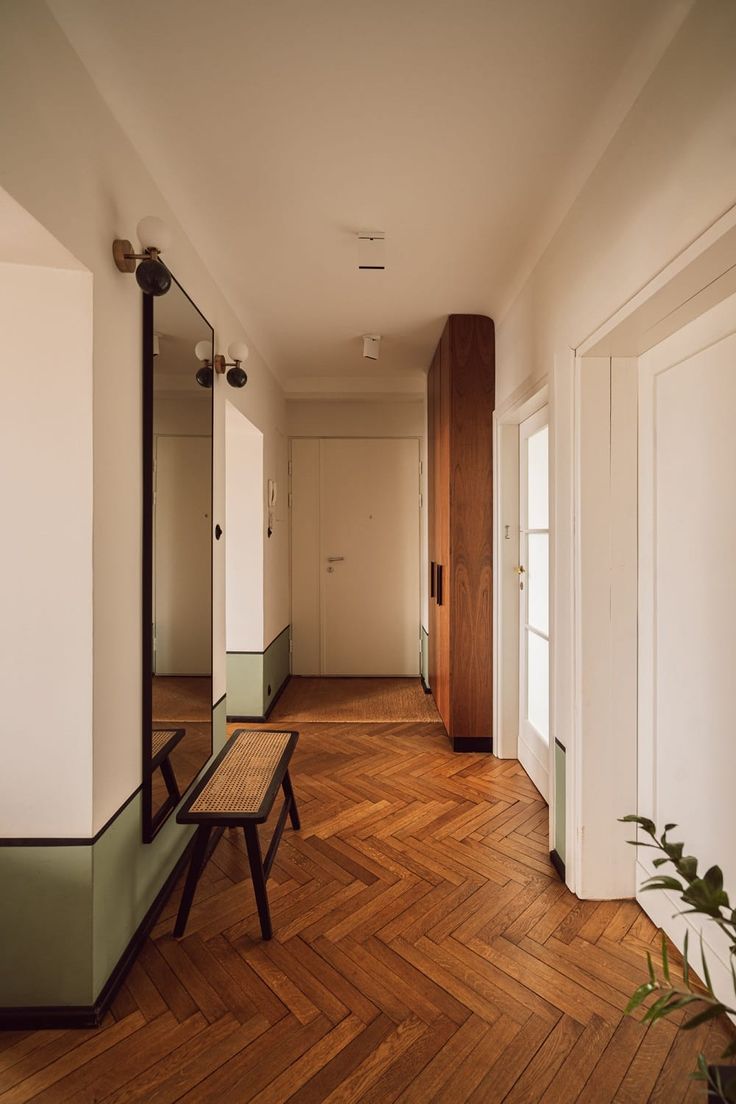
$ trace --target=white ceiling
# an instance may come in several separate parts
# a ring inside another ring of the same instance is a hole
[[[450,312],[476,312],[499,316],[544,246],[692,4],[687,0],[163,0],[49,0],[49,5],[264,357],[288,389],[312,386],[309,377],[396,376],[425,371],[445,317]],[[364,227],[386,231],[386,272],[358,272],[356,232]],[[362,356],[361,333],[382,333],[380,361],[368,363]]]

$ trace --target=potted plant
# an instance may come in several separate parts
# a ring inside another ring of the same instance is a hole
[[[653,848],[661,853],[652,863],[658,869],[671,864],[676,874],[659,873],[645,881],[641,890],[668,890],[678,893],[686,907],[681,913],[700,915],[718,926],[727,935],[736,1004],[736,908],[732,908],[724,888],[721,869],[715,865],[699,876],[697,858],[684,854],[684,844],[669,841],[666,835],[678,825],[666,824],[662,835],[658,837],[654,822],[644,817],[631,815],[621,818],[623,823],[636,823],[649,840],[631,840],[632,845]],[[642,1021],[650,1024],[681,1010],[692,1008],[694,1014],[681,1023],[682,1030],[690,1030],[722,1014],[736,1015],[736,1010],[723,1003],[714,993],[701,939],[701,956],[703,985],[695,989],[691,983],[687,933],[684,941],[682,985],[674,984],[671,976],[666,937],[662,932],[661,951],[661,971],[656,973],[651,954],[647,953],[648,979],[636,989],[625,1009],[630,1014],[653,997],[647,1007]],[[709,1066],[701,1052],[693,1078],[708,1083],[708,1101],[736,1104],[736,1065]],[[723,1060],[736,1056],[736,1039],[722,1053]]]

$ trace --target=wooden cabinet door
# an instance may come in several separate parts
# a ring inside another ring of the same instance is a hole
[[[436,687],[439,681],[438,670],[438,614],[435,592],[436,566],[438,555],[438,514],[436,506],[437,496],[437,450],[436,427],[438,396],[438,378],[439,372],[438,357],[436,353],[429,370],[427,385],[427,450],[428,472],[428,545],[429,573],[428,586],[429,684],[432,693],[436,695]]]
[[[439,345],[437,355],[437,378],[435,407],[436,475],[436,489],[435,493],[437,572],[436,595],[436,644],[438,673],[435,701],[448,733],[452,735],[451,722],[450,642],[451,638],[451,579],[452,575],[450,523],[451,410],[451,366],[448,328],[446,327]]]

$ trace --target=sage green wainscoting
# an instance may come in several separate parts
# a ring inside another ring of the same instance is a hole
[[[554,849],[562,862],[565,863],[566,810],[566,750],[555,740],[554,753],[555,775],[555,802]]]
[[[0,911],[0,1006],[89,1005],[93,1002],[92,965],[92,846],[23,846],[0,847],[0,884],[2,888],[2,907]]]
[[[4,903],[0,913],[0,1007],[91,1006],[98,996],[188,842],[193,827],[178,825],[172,815],[150,845],[141,843],[141,792],[137,792],[94,842],[57,846],[0,846],[0,880]],[[216,754],[226,741],[226,698],[222,699],[213,712],[213,750]]]
[[[286,626],[263,652],[227,652],[227,676],[228,714],[233,717],[259,718],[264,716],[275,697],[289,676],[290,670],[290,626]]]
[[[428,632],[422,625],[421,630],[421,671],[425,686],[429,687],[428,646]]]

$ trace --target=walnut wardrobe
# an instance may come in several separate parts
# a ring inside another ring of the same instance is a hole
[[[455,751],[492,751],[492,555],[493,542],[492,457],[492,421],[495,391],[495,345],[493,320],[481,315],[450,315],[433,358],[428,377],[428,470],[429,578],[429,686]]]

